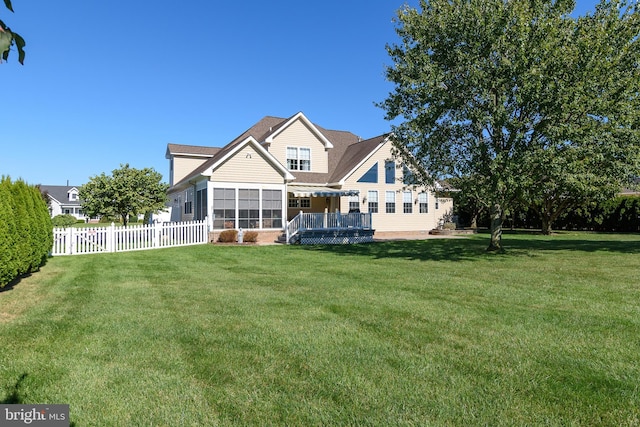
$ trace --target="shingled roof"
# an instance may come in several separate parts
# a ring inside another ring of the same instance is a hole
[[[386,135],[363,141],[356,135],[348,131],[330,130],[314,124],[312,125],[332,144],[332,148],[328,150],[328,173],[316,173],[289,171],[296,179],[296,184],[326,184],[338,182],[357,165],[379,144],[385,139]],[[252,136],[259,143],[265,145],[269,137],[275,133],[290,120],[298,114],[287,118],[283,118],[271,116],[266,116],[241,134],[225,146],[221,148],[203,147],[169,144],[167,152],[174,154],[180,151],[190,153],[190,148],[197,150],[197,154],[205,155],[210,154],[211,158],[198,167],[173,187],[178,186],[196,177],[213,165],[222,158],[238,144]]]
[[[78,206],[81,204],[80,200],[69,200],[68,194],[71,189],[75,188],[79,190],[80,186],[71,186],[49,185],[40,185],[40,191],[56,201],[60,204],[72,206]]]
[[[169,143],[167,146],[166,158],[168,159],[172,155],[185,155],[194,156],[211,157],[217,153],[222,148],[214,147],[198,146],[177,144]]]

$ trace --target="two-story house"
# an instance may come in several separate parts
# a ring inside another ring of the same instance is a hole
[[[383,135],[364,140],[350,132],[325,129],[313,123],[301,112],[289,118],[265,117],[225,146],[219,148],[168,144],[165,157],[170,161],[170,183],[169,196],[172,222],[207,218],[212,229],[236,228],[266,230],[282,230],[297,213],[333,212],[356,212],[371,213],[373,227],[378,231],[424,231],[436,228],[452,209],[452,199],[439,197],[427,188],[405,185],[405,174],[410,173],[400,160],[392,155],[390,135]]]

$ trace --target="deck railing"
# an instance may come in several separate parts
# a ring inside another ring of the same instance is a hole
[[[339,212],[333,213],[306,213],[300,212],[297,216],[287,223],[286,233],[287,241],[288,242],[301,231],[314,230],[336,230],[347,229],[372,230],[372,218],[371,213],[351,213],[343,214]]]

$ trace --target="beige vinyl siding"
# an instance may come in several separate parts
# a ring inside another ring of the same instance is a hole
[[[284,178],[279,171],[251,146],[247,146],[240,150],[232,157],[226,160],[223,164],[213,171],[210,181],[216,181],[246,183],[252,183],[256,182],[268,184],[283,184]]]
[[[310,148],[311,152],[311,168],[310,172],[319,173],[328,173],[328,156],[323,143],[302,120],[297,120],[275,137],[269,148],[269,152],[281,163],[286,166],[287,162],[287,147],[306,148]]]
[[[188,175],[205,162],[210,158],[204,157],[178,157],[174,156],[173,161],[173,182],[174,184],[179,182]]]
[[[396,182],[392,184],[385,184],[385,161],[391,158],[391,145],[388,141],[370,158],[361,165],[345,182],[342,188],[351,189],[356,189],[360,191],[359,204],[361,212],[368,212],[368,203],[362,203],[364,197],[367,197],[368,191],[378,191],[378,213],[372,213],[373,228],[377,231],[426,231],[436,228],[440,220],[453,209],[453,203],[451,199],[439,199],[439,209],[435,209],[436,199],[434,194],[422,188],[406,188],[402,181],[403,172],[402,163],[397,161],[395,174]],[[377,161],[378,167],[378,183],[365,183],[357,182]],[[385,195],[387,191],[394,191],[396,195],[396,206],[395,213],[386,214],[385,205]],[[424,191],[428,193],[428,213],[420,213],[419,205],[416,201],[419,193]],[[413,204],[411,213],[404,213],[403,204],[403,191],[412,190],[411,199]],[[340,204],[342,212],[348,213],[349,197],[341,197]]]

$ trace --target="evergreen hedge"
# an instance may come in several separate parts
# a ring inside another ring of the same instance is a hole
[[[10,178],[3,176],[0,181],[0,288],[4,287],[20,277],[36,271],[43,265],[52,247],[53,241],[52,225],[46,201],[36,186],[31,186],[20,180],[12,182]]]

